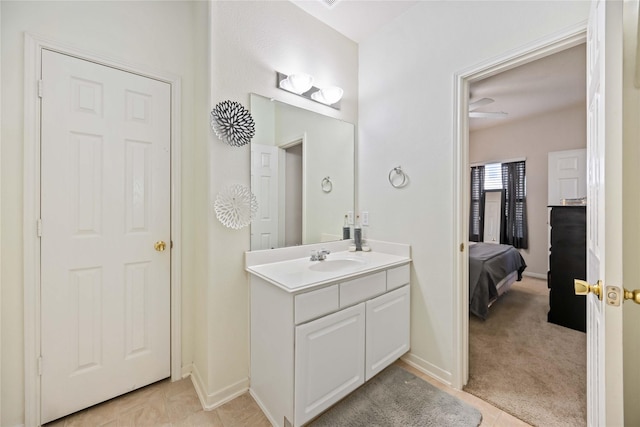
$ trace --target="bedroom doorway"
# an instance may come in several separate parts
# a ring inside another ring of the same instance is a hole
[[[469,210],[469,167],[476,160],[471,157],[470,138],[469,134],[471,126],[468,116],[470,103],[486,98],[493,98],[485,93],[473,93],[474,84],[489,78],[494,78],[500,74],[526,64],[569,50],[585,43],[586,34],[584,26],[579,26],[563,34],[550,38],[535,46],[525,47],[515,54],[506,55],[497,59],[489,65],[485,64],[457,75],[457,95],[458,106],[457,139],[460,144],[458,148],[459,172],[458,200],[461,216],[458,234],[459,242],[467,241],[469,228],[468,214]],[[460,302],[459,317],[457,362],[460,374],[458,379],[460,388],[466,385],[470,377],[469,342],[470,330],[469,307],[469,271],[467,252],[461,247],[458,272],[458,284],[456,300]],[[534,282],[532,293],[544,292],[547,267],[545,263],[543,271],[533,271],[533,278],[526,278],[526,282]],[[521,156],[510,153],[501,155],[494,153],[493,157],[484,159],[487,163],[504,161]],[[478,110],[501,113],[502,111],[498,102],[485,102],[486,107]],[[490,117],[489,120],[498,121],[497,117]],[[545,193],[546,191],[546,163],[545,165]],[[543,236],[547,245],[547,232]],[[543,202],[546,211],[546,195]],[[539,290],[541,282],[544,286]]]

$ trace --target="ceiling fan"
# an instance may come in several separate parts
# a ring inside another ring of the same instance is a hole
[[[469,118],[503,118],[509,114],[505,112],[486,112],[474,111],[481,107],[495,102],[495,100],[491,98],[481,98],[481,99],[469,103]]]

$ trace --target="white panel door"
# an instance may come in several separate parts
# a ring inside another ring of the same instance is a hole
[[[313,418],[364,383],[365,343],[365,302],[295,328],[295,394],[294,427],[299,426]]]
[[[587,40],[587,273],[587,280],[593,284],[600,281],[605,288],[599,295],[605,294],[601,300],[593,293],[587,294],[587,422],[589,426],[624,426],[623,403],[623,353],[622,338],[623,330],[622,305],[614,306],[607,303],[608,286],[622,286],[622,120],[622,33],[622,2],[593,1],[588,25]]]
[[[41,420],[46,422],[170,376],[170,88],[168,84],[83,60],[45,50],[42,55],[41,217],[42,221],[41,254],[41,349],[42,353],[41,402]],[[158,241],[166,242],[166,251],[156,250],[153,244]]]
[[[548,152],[548,205],[553,206],[562,205],[563,199],[577,199],[586,197],[586,149],[571,150]]]
[[[278,147],[252,143],[251,148],[251,187],[258,202],[258,215],[251,224],[251,250],[270,249],[278,246],[279,231],[278,204],[279,168]]]
[[[367,381],[392,363],[409,350],[410,342],[410,285],[398,289],[366,302],[366,365],[365,380]]]

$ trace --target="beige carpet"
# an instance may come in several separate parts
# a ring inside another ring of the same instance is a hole
[[[541,427],[564,426],[586,426],[586,334],[547,322],[548,302],[547,281],[525,277],[521,282],[516,282],[509,292],[491,306],[487,320],[483,321],[470,315],[469,330],[470,381],[464,390],[523,420],[532,425]]]

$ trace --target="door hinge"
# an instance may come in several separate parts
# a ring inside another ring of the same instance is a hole
[[[464,252],[464,243],[461,243],[460,246],[460,252]]]
[[[43,371],[42,364],[42,356],[39,356],[37,359],[37,367],[38,375],[41,376],[42,376],[42,369]]]
[[[170,249],[174,248],[173,247],[173,242],[171,239],[170,244]]]
[[[42,221],[39,217],[39,219],[37,219],[36,229],[37,233],[37,237],[42,237]]]
[[[37,88],[38,97],[41,98],[43,97],[43,81],[38,79]]]

